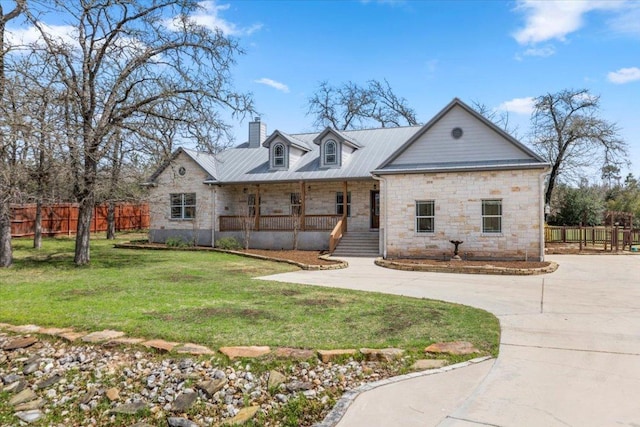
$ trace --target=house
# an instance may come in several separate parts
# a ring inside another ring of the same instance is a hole
[[[167,238],[178,236],[208,247],[223,237],[235,237],[240,243],[248,236],[251,248],[291,249],[295,237],[299,249],[332,251],[353,236],[368,237],[374,244],[373,253],[388,258],[450,256],[453,250],[452,240],[461,240],[460,254],[475,259],[518,259],[541,260],[544,255],[543,204],[544,182],[549,166],[543,159],[456,98],[423,126],[341,131],[330,128],[315,133],[291,134],[278,130],[267,135],[265,124],[258,119],[250,123],[248,142],[214,155],[181,148],[151,178],[150,241],[165,242]]]

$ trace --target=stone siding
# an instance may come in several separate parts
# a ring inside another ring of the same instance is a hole
[[[386,227],[386,258],[415,257],[450,257],[454,249],[449,240],[462,240],[460,255],[469,259],[519,259],[540,260],[541,249],[540,230],[542,200],[539,179],[541,170],[523,170],[519,171],[494,171],[391,175],[385,177],[387,188],[382,193],[382,198],[387,197],[381,209],[381,227]],[[483,199],[502,199],[502,232],[498,234],[482,234],[482,203]],[[433,233],[416,233],[415,201],[435,200],[435,229]],[[383,219],[386,213],[388,220]]]
[[[186,240],[195,240],[197,244],[210,246],[212,241],[213,211],[213,194],[216,189],[215,186],[207,186],[202,183],[208,177],[205,171],[185,154],[181,154],[164,170],[156,180],[157,186],[151,188],[149,201],[150,211],[150,228],[149,237],[150,241],[164,243],[168,237],[180,237]],[[196,193],[196,218],[187,220],[181,220],[171,219],[170,204],[170,194],[178,193]],[[184,167],[186,172],[181,176],[178,172],[180,167]]]

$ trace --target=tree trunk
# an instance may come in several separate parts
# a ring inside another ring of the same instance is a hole
[[[75,246],[75,252],[74,263],[79,266],[88,264],[90,261],[90,239],[91,225],[94,207],[94,196],[89,196],[81,200],[79,207],[77,231]]]
[[[550,206],[551,202],[552,195],[555,187],[555,183],[558,175],[559,164],[555,163],[552,167],[549,177],[546,191],[545,196],[545,204]]]
[[[12,263],[11,230],[10,211],[10,206],[8,200],[0,202],[0,267],[10,267]]]
[[[116,229],[116,215],[115,217],[116,206],[115,202],[112,201],[108,203],[107,218],[107,228],[106,237],[109,241],[115,239]]]
[[[38,198],[36,205],[36,213],[34,227],[34,236],[33,247],[36,249],[41,249],[42,243],[42,199]]]

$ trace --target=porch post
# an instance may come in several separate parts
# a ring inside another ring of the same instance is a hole
[[[260,186],[258,183],[256,186],[255,213],[255,217],[254,230],[259,231],[260,229],[260,204],[261,206],[260,199]]]
[[[347,230],[347,222],[348,200],[348,185],[347,181],[343,181],[343,214],[342,218],[343,224],[343,229],[345,233]]]
[[[303,232],[306,228],[306,218],[305,220],[306,211],[305,213],[306,207],[306,188],[305,183],[304,181],[300,181],[300,193],[301,197],[300,204],[301,202],[300,213],[300,227]]]

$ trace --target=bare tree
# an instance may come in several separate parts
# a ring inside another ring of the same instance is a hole
[[[314,116],[314,126],[319,128],[327,126],[340,130],[358,129],[373,125],[383,127],[396,127],[404,125],[416,125],[417,123],[414,110],[408,106],[406,99],[397,96],[393,91],[387,81],[369,80],[365,87],[349,81],[338,86],[332,86],[326,80],[320,83],[315,93],[309,98],[307,115]]]
[[[602,166],[620,164],[626,161],[627,145],[620,137],[618,126],[599,117],[600,98],[591,94],[586,89],[576,90],[567,89],[556,93],[549,93],[536,98],[532,118],[531,140],[534,147],[552,165],[545,195],[545,203],[550,203],[556,183],[562,175],[576,174],[583,168],[595,165],[599,158]]]
[[[499,112],[478,101],[472,101],[472,108],[481,115],[496,125],[504,131],[518,140],[518,126],[513,126],[510,122],[509,111],[501,111]]]
[[[241,53],[236,41],[224,36],[219,30],[213,31],[195,23],[189,15],[201,7],[197,0],[157,0],[153,2],[141,2],[134,0],[74,1],[56,0],[50,9],[55,13],[66,17],[75,30],[72,39],[59,38],[49,33],[47,25],[37,16],[29,14],[30,21],[39,32],[47,65],[55,69],[67,94],[66,116],[69,134],[67,142],[74,173],[74,196],[79,205],[79,214],[74,262],[79,266],[90,262],[90,227],[95,199],[99,165],[112,150],[113,136],[117,129],[123,129],[144,138],[148,135],[138,126],[149,117],[166,121],[178,121],[186,133],[197,126],[196,120],[208,113],[212,130],[227,128],[220,115],[219,110],[230,111],[233,117],[253,111],[251,97],[233,90],[230,72],[236,55]],[[167,103],[184,113],[176,118],[165,114]]]
[[[0,127],[0,164],[3,170],[0,174],[0,267],[8,267],[12,264],[13,256],[11,242],[11,214],[10,210],[11,190],[11,181],[8,175],[10,159],[6,157],[7,145],[7,139],[11,136],[6,134],[6,115],[2,114],[0,118],[3,122]],[[15,7],[10,11],[5,14],[1,3],[0,6],[0,103],[4,103],[6,85],[5,58],[7,54],[7,50],[5,44],[5,29],[8,22],[18,17],[24,11],[26,0],[15,0]]]

